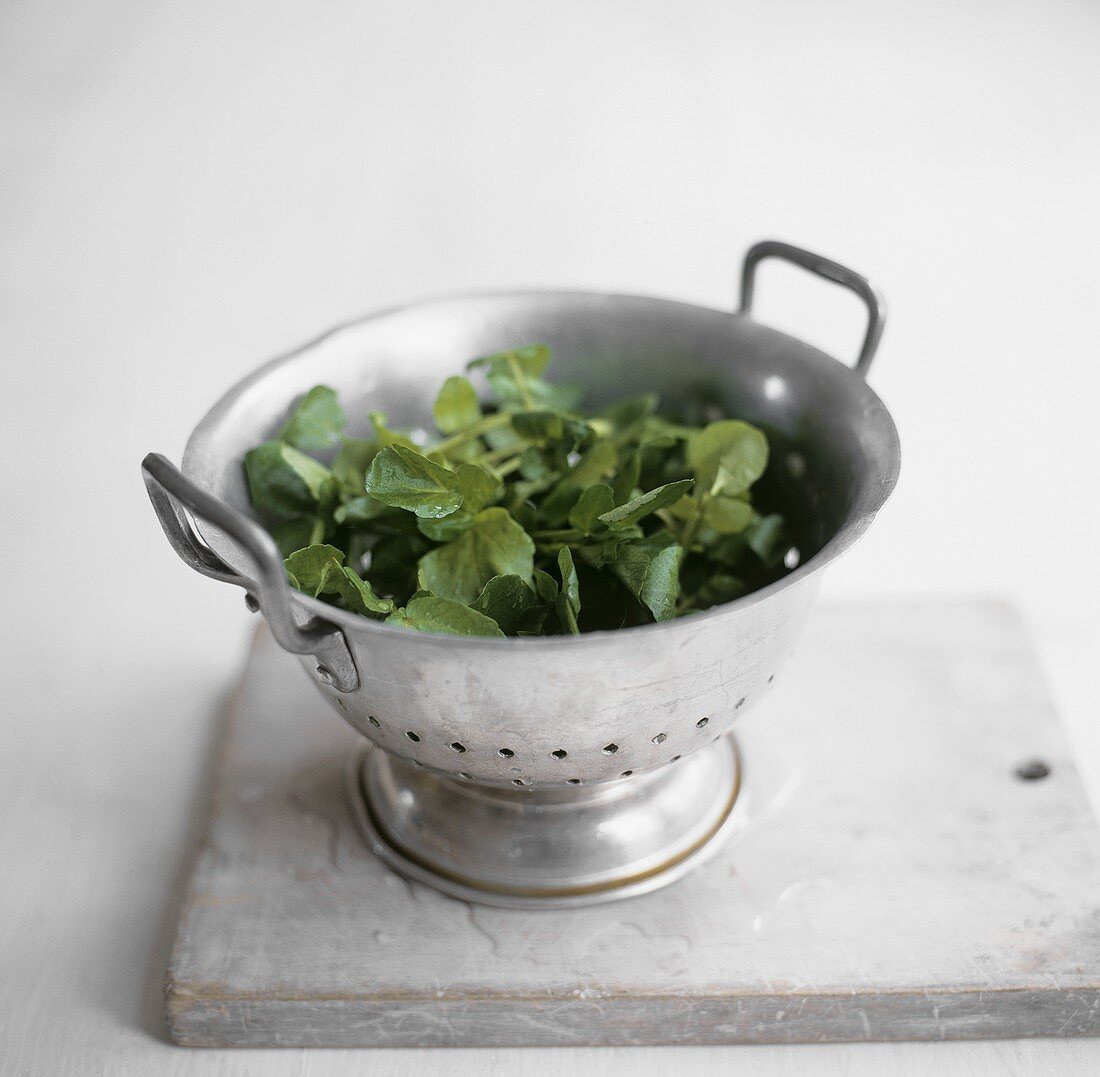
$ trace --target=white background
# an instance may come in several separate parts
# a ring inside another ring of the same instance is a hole
[[[1100,521],[1097,505],[1100,253],[1100,7],[1093,3],[492,3],[22,3],[0,14],[0,459],[4,585],[0,815],[0,1069],[15,1073],[557,1073],[564,1067],[637,1074],[746,1065],[768,1073],[1075,1072],[1100,1065],[1092,1043],[540,1052],[184,1052],[162,1042],[157,995],[180,875],[206,799],[204,780],[216,706],[241,659],[248,623],[239,592],[200,580],[177,563],[153,520],[137,470],[150,448],[178,459],[190,428],[227,386],[265,359],[359,312],[443,291],[524,285],[636,291],[731,306],[741,252],[756,238],[785,238],[866,272],[887,294],[892,315],[871,380],[896,416],[905,448],[900,488],[868,537],[828,577],[824,596],[1008,595],[1027,613],[1094,804],[1100,801],[1100,732],[1096,718]],[[760,277],[758,315],[841,356],[855,356],[862,328],[860,305],[843,291],[772,264]]]

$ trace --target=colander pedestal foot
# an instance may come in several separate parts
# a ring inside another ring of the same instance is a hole
[[[666,767],[627,778],[575,787],[550,786],[516,789],[454,778],[411,763],[363,742],[348,768],[348,792],[355,817],[371,849],[399,874],[464,900],[503,907],[566,907],[601,903],[653,891],[682,877],[715,850],[732,825],[742,770],[733,736],[726,736]]]

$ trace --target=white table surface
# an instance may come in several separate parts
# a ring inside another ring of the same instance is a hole
[[[1100,1043],[1043,1041],[970,1044],[534,1052],[192,1052],[164,1042],[158,992],[179,893],[206,801],[216,711],[241,659],[248,626],[239,592],[198,579],[173,559],[145,500],[136,465],[149,448],[178,457],[191,426],[226,386],[264,359],[355,313],[435,292],[523,284],[647,292],[729,305],[742,249],[762,235],[798,241],[870,274],[891,300],[891,321],[871,379],[897,416],[906,452],[900,490],[866,540],[826,580],[825,597],[993,593],[1017,600],[1029,618],[1094,805],[1100,802],[1100,732],[1096,719],[1100,522],[1097,504],[1100,230],[1100,7],[1087,3],[756,4],[662,3],[83,4],[8,4],[0,16],[0,493],[4,494],[0,812],[0,1072],[16,1074],[234,1074],[666,1072],[853,1073],[1066,1074],[1100,1070]],[[855,354],[861,313],[850,297],[780,266],[762,276],[758,314],[840,354]]]

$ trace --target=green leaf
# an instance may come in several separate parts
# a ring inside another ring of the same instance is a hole
[[[620,432],[628,430],[640,421],[654,414],[659,406],[660,398],[657,393],[644,393],[617,401],[601,410],[600,415],[610,421],[614,429]]]
[[[440,390],[433,407],[433,414],[436,426],[443,434],[454,434],[476,423],[481,417],[481,410],[476,391],[470,382],[464,377],[456,375],[447,378]]]
[[[418,530],[426,537],[437,543],[447,543],[455,539],[473,526],[473,516],[461,509],[445,517],[435,519],[417,517],[416,522]]]
[[[581,608],[581,604],[578,575],[568,547],[562,547],[558,554],[558,564],[562,582],[561,589],[556,599],[555,608],[563,629],[570,634],[579,634],[578,619]]]
[[[598,518],[613,530],[619,530],[632,526],[651,513],[670,506],[679,501],[694,485],[694,480],[688,479],[667,484],[636,497],[619,506],[601,514]]]
[[[558,583],[550,574],[541,569],[535,568],[534,573],[535,586],[541,600],[546,604],[552,606],[556,601],[559,591]]]
[[[332,462],[331,469],[334,476],[350,493],[359,494],[363,490],[366,470],[380,448],[376,441],[345,437]]]
[[[365,487],[367,493],[384,504],[414,512],[419,518],[438,518],[447,516],[461,506],[463,497],[458,488],[458,478],[455,472],[443,467],[414,450],[399,444],[392,444],[382,449],[372,462],[366,476]]]
[[[472,360],[467,365],[468,370],[487,368],[490,375],[498,373],[516,382],[525,381],[540,377],[546,369],[551,359],[551,349],[546,344],[534,344],[499,352]]]
[[[477,598],[472,604],[472,608],[492,618],[507,635],[513,635],[530,623],[529,612],[539,605],[539,600],[529,584],[517,574],[497,575],[488,581]]]
[[[339,596],[353,612],[386,614],[394,609],[392,601],[376,596],[369,583],[361,579],[351,567],[344,565],[344,552],[330,545],[318,544],[294,552],[284,562],[289,578],[295,588],[314,597]]]
[[[504,638],[504,633],[494,620],[484,614],[456,601],[432,595],[423,595],[411,598],[406,607],[398,610],[386,619],[387,624],[422,632],[470,637],[491,637]]]
[[[565,481],[582,488],[603,480],[614,474],[619,464],[618,452],[612,442],[605,440],[596,442],[584,452],[580,459],[566,477]]]
[[[324,518],[309,516],[301,516],[293,519],[281,521],[272,525],[270,531],[283,558],[296,551],[310,545],[316,532],[319,518],[324,531]]]
[[[458,492],[462,495],[462,506],[456,511],[440,519],[423,518],[418,520],[418,528],[422,533],[436,541],[448,542],[457,537],[471,527],[478,512],[500,497],[503,492],[503,484],[497,475],[481,465],[470,463],[461,463],[456,471]]]
[[[475,514],[499,499],[503,492],[503,486],[499,477],[487,468],[477,464],[464,462],[460,464],[457,470],[457,488],[462,497],[462,510]]]
[[[326,544],[318,544],[296,551],[286,558],[284,565],[296,589],[314,597],[330,592],[333,588],[333,577],[342,573],[345,554],[337,548]]]
[[[601,523],[615,506],[611,487],[603,483],[596,483],[583,491],[569,514],[568,519],[571,526],[588,534],[607,530],[606,522]]]
[[[726,573],[717,572],[710,575],[700,589],[692,596],[689,604],[692,609],[705,610],[737,599],[745,593],[745,585],[742,579]]]
[[[393,513],[393,508],[365,494],[346,501],[334,510],[334,519],[337,524],[359,527],[370,524],[384,516]]]
[[[387,535],[379,539],[370,550],[370,564],[365,573],[376,591],[388,595],[392,595],[398,604],[405,601],[417,588],[416,574],[418,561],[431,547],[431,543],[417,531]]]
[[[375,438],[379,447],[383,448],[389,446],[403,446],[419,452],[420,448],[408,436],[392,430],[386,426],[387,416],[385,412],[375,411],[368,414],[375,432]]]
[[[549,443],[553,444],[564,443],[570,450],[592,436],[592,428],[583,420],[562,412],[544,409],[517,412],[511,416],[512,426],[523,438],[543,444]]]
[[[687,522],[691,522],[700,518],[700,503],[691,497],[683,497],[671,505],[668,510],[675,519]]]
[[[683,557],[683,550],[668,533],[660,532],[652,536],[633,542],[623,542],[616,549],[614,559],[609,565],[610,571],[617,576],[659,622],[675,617],[677,599],[679,595],[679,570]]]
[[[320,463],[283,441],[273,440],[254,448],[246,454],[244,464],[252,503],[258,510],[280,517],[293,517],[313,512],[321,504],[335,497],[336,484],[332,473]]]
[[[641,464],[640,455],[636,452],[632,452],[628,457],[614,479],[612,485],[615,505],[623,505],[631,498],[639,480]]]
[[[687,441],[698,432],[695,428],[672,422],[660,416],[652,415],[641,420],[632,432],[640,444],[648,448],[659,448],[666,449],[675,447],[679,442]]]
[[[544,344],[535,344],[498,353],[471,361],[467,366],[468,370],[485,369],[487,378],[495,394],[503,405],[511,407],[534,408],[542,407],[568,410],[574,406],[580,394],[572,387],[552,386],[541,380],[541,376],[550,362],[550,348]]]
[[[703,509],[703,522],[719,534],[727,535],[740,533],[750,524],[754,516],[754,511],[749,503],[738,498],[715,496],[706,500]]]
[[[313,388],[303,397],[278,435],[279,439],[301,450],[322,451],[335,445],[340,439],[340,433],[346,422],[346,416],[338,401],[336,392],[327,386],[319,385]]]
[[[554,482],[560,467],[550,454],[541,451],[535,446],[529,446],[520,456],[520,473],[526,479],[544,485]]]
[[[710,424],[690,438],[687,444],[687,460],[698,481],[697,496],[707,493],[719,494],[729,497],[745,493],[765,472],[768,460],[768,445],[766,437],[759,429],[739,420],[722,420]]]
[[[783,516],[772,514],[758,518],[746,532],[745,536],[747,544],[762,562],[769,567],[781,563],[790,545]]]
[[[375,594],[370,583],[362,578],[349,566],[345,566],[339,583],[338,592],[350,610],[363,614],[388,614],[394,610],[393,600],[381,598]]]
[[[418,580],[421,587],[434,593],[467,604],[474,602],[490,579],[498,575],[517,575],[526,582],[532,579],[535,544],[521,526],[502,507],[487,508],[476,515],[472,526],[457,538],[420,558]]]

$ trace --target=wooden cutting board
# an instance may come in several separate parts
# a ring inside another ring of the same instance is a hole
[[[342,769],[357,740],[289,657],[261,629],[234,701],[208,837],[194,867],[166,983],[169,1027],[177,1042],[193,1045],[399,1046],[741,1043],[1087,1035],[1100,1032],[1100,838],[1020,622],[1010,608],[983,602],[820,608],[775,692],[737,729],[746,767],[739,828],[720,853],[688,878],[656,894],[590,909],[524,912],[469,906],[393,875],[362,843],[345,802]]]

